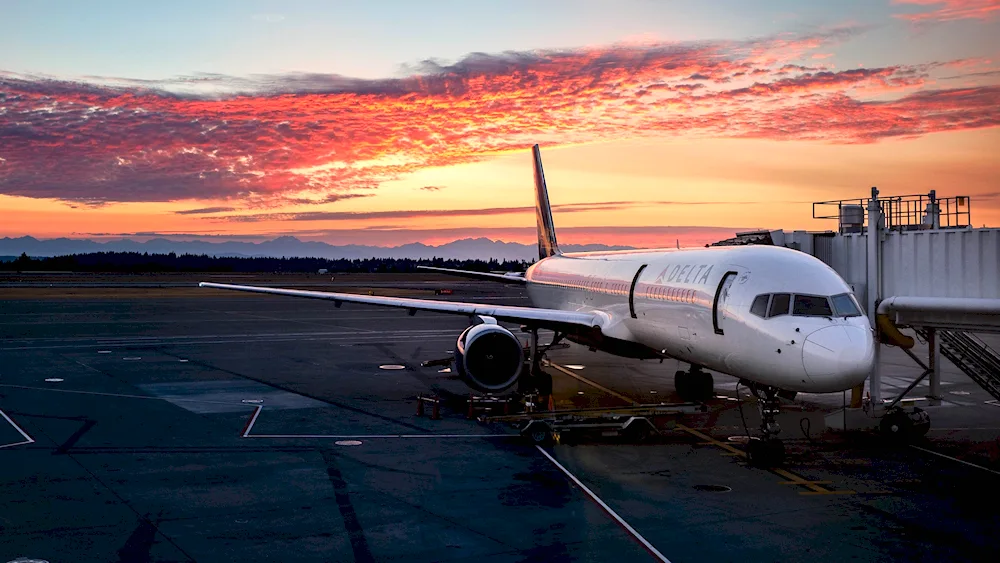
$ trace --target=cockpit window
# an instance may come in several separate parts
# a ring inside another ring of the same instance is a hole
[[[770,294],[757,295],[751,306],[750,311],[751,313],[760,317],[765,317],[767,312],[767,307]]]
[[[851,294],[845,293],[837,295],[831,297],[832,304],[837,316],[847,317],[860,316],[861,313],[855,300]]]
[[[770,304],[770,308],[768,314],[768,318],[783,315],[787,315],[789,311],[790,298],[790,294],[774,294]]]
[[[796,295],[793,302],[793,315],[798,316],[824,316],[829,317],[833,315],[828,299],[824,296]]]

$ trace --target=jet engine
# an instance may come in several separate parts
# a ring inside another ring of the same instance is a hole
[[[460,375],[465,383],[472,388],[481,392],[500,392],[512,386],[521,374],[524,362],[523,348],[520,340],[508,330],[500,325],[484,323],[470,326],[458,338],[455,354],[456,366]]]

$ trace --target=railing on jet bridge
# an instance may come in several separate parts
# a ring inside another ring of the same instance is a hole
[[[1000,355],[980,339],[972,334],[960,331],[937,329],[936,333],[940,343],[941,354],[949,360],[995,398],[1000,400]],[[918,327],[914,330],[920,337],[926,340],[928,336],[927,330]]]
[[[934,218],[929,216],[928,211],[933,212],[933,204],[937,209],[937,228],[967,228],[971,226],[971,198],[967,196],[957,196],[938,198],[933,190],[927,194],[902,195],[898,196],[880,196],[877,201],[881,204],[884,217],[884,228],[888,230],[907,231],[935,228]],[[868,205],[872,198],[858,198],[817,202],[813,202],[813,219],[837,219],[841,234],[847,232],[861,232],[868,223]],[[854,230],[844,230],[848,224]]]

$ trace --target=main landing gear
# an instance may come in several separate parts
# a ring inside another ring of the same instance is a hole
[[[714,395],[714,381],[712,375],[703,371],[701,366],[692,364],[689,371],[677,371],[675,374],[675,388],[682,401],[687,402],[703,402],[711,399]]]
[[[746,448],[747,461],[753,466],[766,467],[779,465],[784,461],[785,453],[784,443],[776,436],[780,433],[780,427],[775,418],[780,412],[779,392],[777,388],[744,382],[757,399],[757,403],[761,418],[761,430],[762,436],[749,438]]]

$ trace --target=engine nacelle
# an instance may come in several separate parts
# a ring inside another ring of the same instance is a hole
[[[500,325],[484,323],[470,326],[458,338],[455,354],[456,366],[464,382],[472,388],[482,392],[500,392],[515,384],[522,371],[524,360],[523,348],[520,340],[508,330]]]

